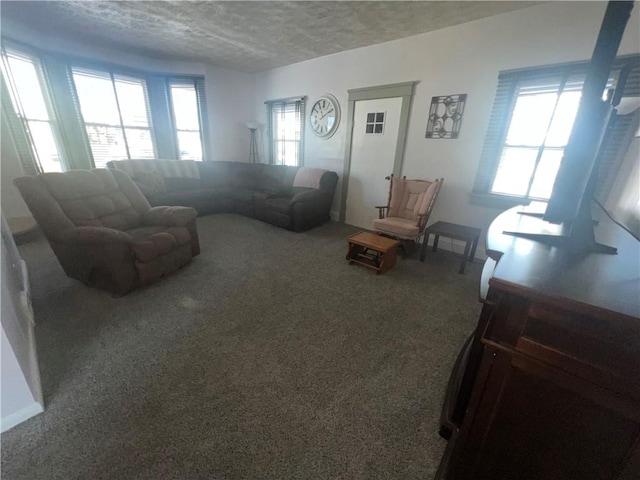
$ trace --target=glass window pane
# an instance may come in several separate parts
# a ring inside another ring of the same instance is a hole
[[[132,159],[151,159],[155,158],[154,148],[151,133],[149,129],[143,129],[125,128],[125,133],[129,149],[129,153]]]
[[[107,161],[127,159],[127,153],[123,136],[122,131],[119,127],[111,127],[88,125],[86,127],[89,140],[94,159],[95,168],[105,168]]]
[[[179,151],[179,158],[182,160],[202,160],[202,147],[199,132],[184,132],[181,131],[177,132]]]
[[[581,97],[581,91],[571,91],[563,93],[560,97],[548,135],[545,144],[548,146],[553,146],[562,147],[566,145],[569,137],[572,130]]]
[[[51,124],[47,122],[35,121],[28,121],[29,129],[40,164],[44,172],[62,172],[63,170],[60,160],[56,143]]]
[[[522,196],[526,194],[529,182],[535,165],[535,161],[538,153],[538,149],[522,148],[510,148],[506,147],[503,151],[491,191],[495,193]]]
[[[280,164],[290,166],[297,166],[298,164],[297,150],[299,145],[297,141],[287,141],[284,140],[276,142],[276,164]]]
[[[194,85],[171,85],[171,91],[174,114],[177,130],[200,130],[197,99],[196,91]]]
[[[7,60],[9,65],[10,71],[14,81],[13,85],[17,92],[22,109],[16,108],[17,113],[22,110],[27,119],[38,120],[49,120],[49,116],[47,110],[39,78],[34,63],[27,59],[8,55]]]
[[[115,84],[122,120],[124,126],[132,126],[149,127],[149,122],[145,88],[142,80],[134,79],[128,79],[120,77],[115,77]]]
[[[563,154],[563,150],[548,149],[544,151],[536,170],[530,193],[530,197],[545,200],[549,199]]]
[[[543,93],[545,94],[523,95],[518,97],[513,113],[507,136],[506,144],[513,146],[517,145],[528,146],[538,146],[542,144],[545,136],[557,97],[557,93]]]
[[[73,76],[79,100],[84,121],[88,123],[101,123],[115,126],[120,125],[120,119],[117,107],[116,98],[112,83],[110,77],[107,75],[84,73],[74,71]]]

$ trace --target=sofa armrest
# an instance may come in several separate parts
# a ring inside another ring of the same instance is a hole
[[[56,241],[65,244],[91,245],[106,244],[125,244],[129,245],[135,242],[129,234],[115,229],[104,227],[82,226],[84,227],[76,227],[63,231],[56,239]]]
[[[197,212],[194,208],[177,206],[160,206],[156,207],[153,207],[143,214],[141,220],[143,225],[170,226],[182,227],[186,226],[197,217]]]
[[[291,204],[304,202],[303,203],[311,202],[312,203],[326,201],[327,199],[331,199],[329,194],[319,189],[315,189],[298,193],[291,198],[290,202]]]

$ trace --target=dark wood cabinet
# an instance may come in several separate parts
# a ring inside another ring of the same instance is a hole
[[[503,230],[548,231],[557,228],[539,219],[518,215],[514,209],[501,215],[492,223],[487,236],[487,247],[491,262],[486,269],[489,286],[477,328],[452,377],[443,414],[450,421],[442,426],[452,434],[437,478],[453,480],[531,479],[541,480],[640,479],[640,245],[632,236],[608,220],[602,220],[596,231],[599,240],[618,247],[618,255],[580,255],[503,234]]]

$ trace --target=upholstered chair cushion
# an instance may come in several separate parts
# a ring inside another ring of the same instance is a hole
[[[412,239],[419,235],[419,228],[415,220],[408,219],[400,217],[386,217],[382,219],[374,219],[373,224],[373,229],[376,231],[401,238]]]
[[[420,214],[424,215],[436,190],[437,184],[433,182],[414,180],[394,179],[392,184],[391,201],[389,207],[389,211],[387,215],[393,217],[400,217],[408,219],[417,220]]]

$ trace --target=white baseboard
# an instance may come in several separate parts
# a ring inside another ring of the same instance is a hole
[[[1,419],[1,427],[0,429],[2,433],[14,427],[32,417],[44,411],[43,407],[39,402],[34,402],[34,403],[12,414],[7,417]]]

